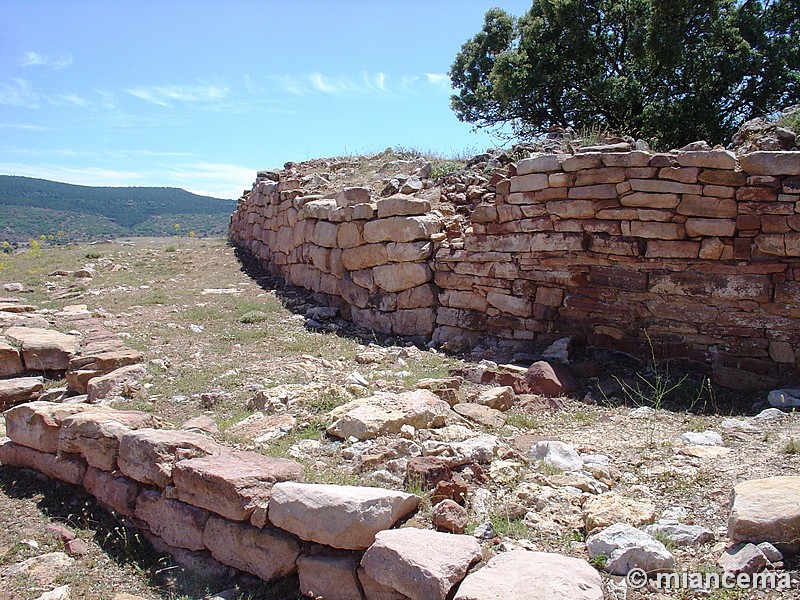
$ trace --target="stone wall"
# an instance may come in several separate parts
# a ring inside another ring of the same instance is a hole
[[[5,412],[8,438],[0,438],[0,463],[6,466],[28,468],[76,486],[81,486],[129,526],[138,527],[156,550],[171,554],[176,561],[209,576],[231,575],[231,568],[271,581],[297,572],[302,593],[328,600],[375,600],[386,598],[444,599],[481,557],[480,544],[471,536],[393,526],[416,510],[421,498],[405,492],[368,487],[300,483],[304,469],[298,462],[225,448],[204,434],[162,428],[160,419],[150,413],[114,410],[84,403],[67,404],[38,401],[19,405]],[[434,556],[418,557],[432,547],[438,549]]]
[[[345,190],[328,198],[305,195],[298,180],[258,181],[232,217],[230,238],[258,256],[269,269],[284,276],[288,282],[319,293],[356,322],[379,332],[413,335],[469,346],[487,338],[538,346],[568,334],[587,345],[649,355],[651,343],[656,355],[684,358],[709,367],[716,382],[737,388],[763,388],[798,380],[800,372],[800,152],[756,152],[738,157],[724,150],[655,154],[638,151],[535,155],[493,175],[491,193],[470,214],[470,225],[457,237],[441,233],[445,220],[425,202],[401,195],[373,201],[367,189]]]

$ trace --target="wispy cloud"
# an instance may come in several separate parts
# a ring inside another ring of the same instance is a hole
[[[0,173],[40,178],[80,185],[109,186],[146,185],[142,178],[142,174],[134,171],[128,171],[109,169],[98,167],[86,167],[76,168],[58,164],[49,164],[33,165],[18,163],[0,163]]]
[[[61,69],[69,66],[73,63],[73,59],[72,55],[63,55],[55,57],[51,57],[32,51],[28,51],[24,53],[21,65],[24,67],[33,66],[46,66],[55,69]]]
[[[27,124],[17,123],[0,123],[0,129],[9,129],[31,131],[44,131],[48,128],[38,125]]]
[[[313,93],[320,93],[332,95],[360,95],[374,93],[389,92],[388,79],[385,73],[381,72],[372,74],[364,72],[356,77],[335,77],[316,72],[303,76],[294,76],[286,75],[273,77],[279,84],[284,91],[294,95],[305,95]]]
[[[225,163],[198,162],[170,165],[165,176],[176,185],[194,193],[223,198],[238,198],[245,188],[249,188],[257,172],[255,168]]]
[[[435,86],[445,88],[449,90],[451,86],[450,79],[448,75],[443,73],[425,73],[425,75],[427,82]]]
[[[172,85],[129,88],[125,90],[128,94],[159,106],[170,107],[176,102],[195,103],[209,103],[223,100],[229,95],[230,91],[226,85],[208,84],[200,84],[196,85]]]
[[[29,108],[40,108],[41,104],[41,96],[36,92],[28,81],[20,78],[16,78],[9,83],[0,83],[0,105],[13,106]]]

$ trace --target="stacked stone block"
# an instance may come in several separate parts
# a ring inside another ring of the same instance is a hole
[[[651,343],[657,356],[684,358],[710,367],[715,382],[738,388],[766,388],[800,379],[800,152],[756,152],[738,157],[725,150],[655,154],[641,151],[538,155],[519,161],[506,177],[493,176],[494,195],[486,194],[470,215],[471,223],[459,240],[443,241],[440,217],[424,202],[400,195],[373,203],[365,189],[352,188],[327,199],[304,195],[297,181],[259,182],[232,218],[231,237],[291,282],[318,293],[357,323],[379,332],[431,337],[438,342],[460,341],[466,347],[488,337],[521,345],[542,344],[570,335],[589,345],[649,356]]]
[[[121,411],[85,404],[65,404],[37,401],[16,406],[5,413],[8,438],[0,438],[0,464],[26,468],[83,488],[129,525],[137,527],[156,549],[171,554],[178,562],[208,574],[225,575],[236,569],[270,581],[298,572],[302,593],[331,600],[376,600],[384,598],[444,599],[481,555],[479,544],[470,536],[413,530],[414,544],[405,543],[406,535],[394,525],[417,509],[421,499],[413,494],[381,488],[299,483],[304,468],[295,461],[225,448],[206,435],[161,428],[161,420],[152,414],[135,411]],[[410,574],[410,581],[396,579],[399,570]],[[426,552],[431,543],[440,551],[435,555]]]
[[[430,336],[435,326],[436,293],[430,261],[433,250],[432,236],[442,229],[442,216],[431,212],[430,202],[400,194],[374,201],[365,188],[347,188],[329,197],[304,194],[296,180],[258,181],[249,197],[233,214],[231,226],[231,238],[257,255],[271,271],[282,276],[288,283],[302,287],[320,295],[323,301],[336,306],[356,323],[378,332],[412,336]]]
[[[518,162],[515,175],[498,184],[495,202],[478,205],[463,243],[439,250],[434,259],[437,284],[442,288],[434,338],[443,341],[461,336],[474,341],[487,334],[505,339],[545,341],[571,334],[592,345],[636,353],[647,352],[646,331],[659,355],[686,358],[711,366],[716,381],[736,387],[765,387],[800,376],[800,153],[758,152],[738,158],[724,150],[670,154],[635,152],[536,156]]]

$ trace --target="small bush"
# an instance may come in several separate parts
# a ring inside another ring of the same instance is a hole
[[[253,324],[260,323],[265,321],[269,318],[269,314],[259,311],[249,311],[241,316],[239,319],[239,323],[249,324]]]
[[[102,257],[102,253],[97,251],[88,251],[90,252],[86,252],[85,257],[86,258],[91,260],[100,258]]]
[[[177,247],[173,245],[168,245],[170,246],[165,247],[164,251],[168,253],[176,252],[177,251]]]

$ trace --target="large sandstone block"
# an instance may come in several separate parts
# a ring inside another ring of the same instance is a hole
[[[357,271],[385,264],[389,262],[387,248],[387,244],[367,244],[351,248],[344,248],[342,255],[342,261],[345,268],[351,271]]]
[[[516,297],[511,295],[490,291],[486,297],[487,303],[504,313],[517,316],[526,317],[531,315],[532,307],[532,302],[525,298]]]
[[[667,240],[678,240],[686,238],[686,230],[683,224],[677,223],[666,223],[638,221],[632,221],[630,224],[630,235],[636,237]]]
[[[7,438],[0,438],[0,463],[7,466],[27,468],[51,477],[75,485],[81,485],[88,465],[80,458],[73,455],[64,455],[58,456],[48,453],[39,451],[13,442]]]
[[[728,537],[734,542],[746,541],[755,543],[766,542],[789,547],[795,551],[800,544],[800,476],[779,476],[769,478],[745,481],[735,486],[731,494],[731,508],[728,524]]]
[[[14,347],[6,343],[0,339],[0,377],[6,377],[16,375],[23,372],[24,368],[22,362],[19,351]]]
[[[459,587],[454,600],[498,600],[503,599],[526,600],[600,600],[604,598],[602,581],[598,572],[586,561],[553,553],[533,552],[519,549],[499,554],[493,557],[480,569],[467,576]]]
[[[209,518],[204,531],[203,542],[214,558],[223,563],[254,575],[267,581],[277,579],[293,573],[296,568],[296,561],[300,552],[300,545],[296,539],[279,530],[273,529],[260,529],[244,524],[231,522],[213,515]]]
[[[142,488],[141,484],[120,474],[114,474],[89,466],[85,474],[83,482],[84,488],[102,504],[114,511],[126,516],[133,516],[137,498]]]
[[[530,174],[517,176],[511,178],[511,185],[510,189],[511,193],[539,191],[549,187],[548,176],[544,173],[532,173]]]
[[[87,382],[87,388],[88,402],[95,403],[110,396],[123,393],[125,387],[132,385],[142,380],[147,374],[145,366],[140,364],[134,364],[118,368],[106,374],[95,377],[91,379]]]
[[[377,202],[377,215],[379,219],[397,216],[423,215],[431,210],[430,202],[426,200],[420,200],[404,194],[396,194]]]
[[[376,536],[375,542],[364,554],[361,563],[366,573],[380,584],[391,588],[415,600],[445,600],[452,589],[464,578],[469,567],[480,559],[482,555],[480,545],[473,536],[457,535],[412,528],[403,528],[379,532]]]
[[[19,378],[5,379],[0,380],[0,410],[4,410],[9,407],[38,398],[44,387],[43,379],[40,377],[17,377]]]
[[[391,326],[391,330],[394,334],[410,336],[429,336],[435,327],[436,315],[435,308],[424,308],[400,309],[390,313]]]
[[[800,175],[800,153],[788,151],[784,152],[768,151],[759,151],[740,156],[740,164],[743,171],[750,175]]]
[[[142,354],[135,350],[126,348],[87,355],[83,354],[70,360],[69,369],[66,374],[67,382],[70,388],[80,394],[86,393],[89,380],[109,373],[121,367],[136,364],[142,361]]]
[[[311,598],[323,598],[327,600],[359,600],[362,596],[357,572],[359,564],[358,558],[352,555],[301,555],[297,561],[297,566],[300,588],[300,592]]]
[[[736,218],[738,214],[738,209],[736,201],[732,199],[713,198],[714,197],[685,194],[677,208],[677,212],[682,215],[703,217],[722,218]]]
[[[427,263],[411,262],[403,262],[373,267],[373,275],[375,284],[382,289],[391,292],[400,292],[423,284],[433,279],[433,274]]]
[[[337,207],[347,207],[370,202],[371,198],[369,189],[365,187],[347,187],[337,193],[334,198]]]
[[[454,417],[449,405],[427,390],[415,390],[398,394],[385,392],[370,397],[357,399],[336,408],[327,415],[333,422],[327,429],[328,434],[345,439],[352,436],[362,440],[399,432],[402,425],[410,425],[419,429],[443,426],[449,419]]]
[[[534,173],[543,173],[555,171],[560,171],[563,160],[569,156],[565,154],[540,154],[533,155],[529,158],[518,160],[516,174],[520,176]]]
[[[688,218],[685,224],[686,234],[690,237],[715,236],[722,237],[733,237],[736,227],[736,219],[694,218]]]
[[[432,255],[433,243],[429,241],[417,241],[419,242],[403,243],[390,242],[386,246],[387,254],[389,261],[396,262],[415,262],[427,259]]]
[[[428,240],[433,233],[438,233],[442,227],[442,221],[440,217],[434,214],[419,216],[398,216],[366,222],[364,226],[364,238],[367,243],[390,242],[411,242],[419,240]]]
[[[639,192],[674,194],[696,194],[698,195],[702,193],[702,185],[696,184],[686,184],[678,182],[663,180],[641,179],[631,179],[629,182],[633,190]]]
[[[150,531],[161,538],[169,545],[192,550],[204,550],[203,535],[205,527],[210,515],[209,511],[172,499],[164,498],[159,491],[149,489],[141,492],[136,500],[135,509],[135,516],[148,524]]]
[[[620,203],[624,206],[652,208],[666,209],[678,207],[680,201],[678,194],[673,193],[637,192],[627,195],[620,198]],[[598,218],[605,218],[606,215],[602,215],[598,214]],[[620,214],[619,217],[624,217],[628,214]]]
[[[684,167],[697,167],[715,169],[733,170],[736,166],[736,155],[728,150],[712,150],[708,151],[687,151],[678,153],[676,157],[678,164]]]
[[[123,435],[134,429],[158,427],[161,423],[159,418],[149,413],[136,411],[92,410],[69,416],[63,419],[59,435],[58,448],[59,452],[79,454],[84,457],[89,465],[107,471],[116,470],[120,441]]]
[[[178,461],[210,454],[218,454],[222,452],[222,447],[210,438],[203,435],[177,430],[139,429],[124,434],[121,440],[118,461],[119,468],[125,475],[143,483],[154,485],[162,488],[171,483],[174,464]]]
[[[305,540],[343,549],[365,549],[372,544],[378,532],[391,527],[401,518],[407,515],[419,505],[420,498],[412,494],[378,488],[321,484],[306,484],[290,482],[283,482],[275,485],[270,499],[268,517],[272,524]]]
[[[44,452],[55,454],[58,450],[58,439],[62,421],[72,415],[97,408],[87,404],[65,404],[37,401],[16,406],[5,413],[7,434],[13,442]]]
[[[32,327],[12,327],[5,330],[4,335],[20,345],[23,362],[27,370],[58,371],[66,371],[69,367],[69,360],[78,352],[80,345],[80,340],[79,336],[65,334],[47,329]]]
[[[302,479],[304,467],[295,461],[269,457],[253,452],[226,452],[218,454],[184,460],[176,463],[173,470],[173,478],[179,499],[187,503],[204,508],[232,520],[247,521],[258,508],[265,514],[274,483]]]

